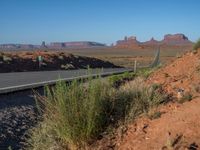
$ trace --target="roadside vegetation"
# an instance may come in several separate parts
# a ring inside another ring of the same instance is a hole
[[[37,95],[37,102],[39,111],[43,114],[43,121],[35,128],[30,131],[31,138],[28,141],[29,145],[29,149],[39,150],[40,149],[84,149],[98,139],[101,133],[105,131],[109,127],[120,123],[126,124],[132,121],[140,115],[144,113],[148,113],[150,109],[157,107],[160,104],[164,102],[165,98],[160,92],[158,86],[150,86],[144,84],[145,77],[136,77],[140,74],[129,73],[125,73],[122,75],[118,75],[111,78],[109,82],[102,82],[101,77],[97,77],[95,81],[90,78],[85,81],[78,81],[76,80],[71,83],[67,84],[61,81],[57,83],[55,87],[46,87],[45,96]],[[113,83],[123,78],[130,79],[136,78],[134,80],[123,84],[116,88]],[[144,76],[148,74],[144,71]]]
[[[144,69],[139,69],[136,73],[134,72],[126,72],[122,74],[117,75],[113,75],[108,78],[108,82],[113,86],[116,87],[116,88],[125,83],[128,81],[130,81],[136,78],[136,77],[140,77],[147,78],[153,71],[153,69],[151,68],[142,68]]]
[[[196,50],[200,48],[200,39],[194,44],[193,49],[194,50]]]

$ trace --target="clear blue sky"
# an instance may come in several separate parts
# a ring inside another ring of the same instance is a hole
[[[162,39],[164,34],[169,33],[183,33],[195,42],[200,36],[200,0],[0,0],[0,43],[25,43],[40,44],[42,40],[48,42],[57,41],[94,41],[106,43],[111,43],[123,38],[126,35],[135,35],[139,40],[144,41],[149,39],[153,36],[158,40]]]

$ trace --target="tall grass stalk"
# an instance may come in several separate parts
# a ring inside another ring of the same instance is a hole
[[[148,111],[152,107],[157,106],[164,98],[152,87],[144,85],[144,79],[138,78],[133,81],[126,84],[121,87],[116,89],[110,84],[101,81],[100,77],[93,81],[92,79],[88,79],[86,83],[76,80],[69,84],[59,81],[54,88],[46,87],[44,97],[38,96],[38,102],[39,110],[44,114],[44,120],[36,128],[31,131],[31,139],[28,141],[31,145],[30,149],[38,150],[41,149],[66,149],[65,145],[70,149],[80,149],[86,147],[88,143],[90,143],[97,139],[101,132],[103,132],[111,123],[124,122],[130,121],[134,119],[139,115]]]
[[[72,145],[80,146],[98,137],[98,135],[104,128],[108,121],[108,116],[107,111],[110,106],[110,104],[112,97],[113,92],[114,94],[114,89],[108,85],[100,81],[100,79],[93,81],[91,79],[85,84],[76,80],[71,83],[72,84],[67,85],[63,82],[59,81],[54,88],[46,87],[45,93],[46,97],[43,99],[39,98],[39,109],[44,112],[45,118],[48,123],[50,127],[56,135],[61,141],[66,142]]]
[[[134,80],[130,82],[129,82],[120,88],[120,94],[123,98],[127,100],[126,104],[127,104],[125,112],[126,115],[124,117],[126,122],[129,122],[133,120],[140,115],[147,112],[154,107],[156,107],[164,101],[165,98],[166,97],[156,90],[159,90],[150,85],[143,85],[145,84],[144,79],[139,77]]]

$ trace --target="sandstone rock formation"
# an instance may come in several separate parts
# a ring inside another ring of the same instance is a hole
[[[41,45],[41,48],[47,48],[45,41],[43,41]]]
[[[124,40],[121,40],[117,41],[117,42],[116,46],[120,48],[127,48],[136,47],[140,45],[140,42],[136,40],[138,39],[134,36],[128,37],[126,37],[125,35]]]
[[[151,40],[144,42],[143,43],[143,44],[148,45],[157,45],[161,44],[161,42],[156,40],[152,37]]]
[[[189,41],[188,37],[187,37],[183,34],[178,34],[170,35],[172,34],[167,34],[166,36],[165,34],[163,41],[162,39],[162,43],[172,45],[174,45],[187,44],[185,45],[190,44],[193,42]]]
[[[169,34],[165,35],[163,40],[159,41],[158,41],[153,38],[152,37],[149,41],[143,42],[138,41],[136,37],[135,36],[131,36],[129,37],[125,36],[123,40],[121,40],[117,41],[115,45],[111,45],[110,47],[124,48],[128,48],[143,49],[147,47],[157,46],[160,45],[162,46],[163,45],[167,47],[170,46],[188,46],[190,47],[194,44],[183,34],[178,34],[170,35],[172,34]],[[45,42],[42,42],[42,45],[22,44],[0,44],[0,49],[8,50],[11,49],[18,50],[23,49],[21,50],[34,49],[42,48],[49,49],[54,49],[81,48],[89,48],[102,47],[106,47],[106,45],[101,43],[88,41],[81,41],[77,42],[53,42],[48,45],[45,44]]]
[[[139,47],[141,48],[145,46],[156,46],[160,45],[173,46],[180,46],[189,45],[193,45],[193,43],[183,34],[178,34],[170,35],[172,34],[169,34],[165,35],[163,40],[159,41],[158,41],[153,38],[152,37],[149,41],[143,42],[137,41],[136,37],[132,36],[133,37],[125,37],[124,40],[121,40],[117,41],[115,47],[120,48],[132,48]]]

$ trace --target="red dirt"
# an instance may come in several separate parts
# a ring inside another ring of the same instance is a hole
[[[178,89],[181,89],[185,91],[185,93],[188,92],[192,94],[194,96],[199,96],[200,84],[200,49],[197,53],[189,52],[184,55],[180,58],[176,60],[172,63],[160,69],[151,75],[148,80],[149,83],[154,83],[161,84],[165,91],[169,94],[173,94],[175,97]]]
[[[137,119],[126,128],[124,133],[120,133],[121,127],[115,132],[114,136],[110,137],[106,137],[99,141],[100,149],[138,150],[184,150],[188,149],[191,150],[195,150],[200,148],[200,48],[197,53],[193,52],[189,52],[185,54],[171,63],[159,69],[152,74],[147,80],[147,84],[160,84],[165,92],[169,95],[172,94],[172,101],[165,105],[162,105],[152,112],[161,112],[161,117],[156,119],[150,120],[146,114]],[[192,100],[186,102],[182,104],[177,101],[177,89],[183,89],[183,95],[187,93],[192,94]]]
[[[195,99],[195,100],[181,104],[170,104],[161,109],[165,114],[162,115],[160,119],[150,120],[146,118],[142,118],[136,121],[136,122],[129,126],[128,130],[123,140],[118,143],[119,145],[118,149],[125,150],[123,149],[132,150],[158,150],[170,148],[170,143],[174,144],[172,149],[187,149],[190,145],[194,143],[200,147],[200,108],[199,110],[200,103],[200,99]]]
[[[116,149],[139,150],[176,149],[192,149],[192,146],[194,150],[200,148],[200,97],[199,99],[200,93],[200,49],[197,53],[189,52],[184,55],[176,60],[172,63],[160,69],[155,72],[148,78],[147,82],[150,84],[161,84],[165,92],[174,96],[174,102],[171,102],[165,106],[161,106],[158,110],[163,113],[160,118],[151,120],[146,117],[142,117],[129,126],[127,131],[122,140],[117,140],[117,144]],[[185,102],[184,104],[179,104],[176,102],[177,90],[180,89],[184,89],[183,95],[186,93],[190,93],[193,97],[192,101]]]

